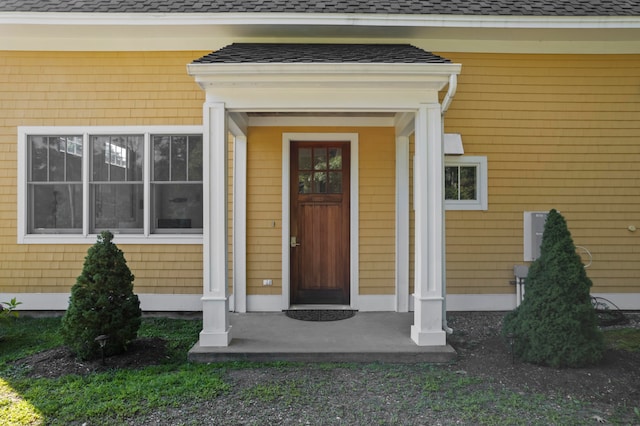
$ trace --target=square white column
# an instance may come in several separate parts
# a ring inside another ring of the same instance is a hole
[[[200,334],[200,346],[228,346],[231,340],[231,327],[229,323],[229,311],[227,255],[228,251],[227,226],[227,185],[228,167],[227,114],[224,103],[206,102],[204,106],[203,165],[203,309],[203,328]]]
[[[446,346],[446,334],[442,326],[442,308],[443,304],[442,285],[443,275],[444,207],[443,181],[444,171],[444,162],[441,109],[439,103],[421,104],[416,114],[415,127],[414,199],[415,219],[415,277],[414,300],[414,323],[411,328],[411,339],[420,346]]]

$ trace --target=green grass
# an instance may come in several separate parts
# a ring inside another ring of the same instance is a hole
[[[186,362],[187,351],[195,342],[201,327],[201,320],[174,320],[162,318],[145,318],[139,331],[139,337],[158,337],[168,340],[168,356],[163,365],[134,370],[125,369],[91,374],[85,376],[69,375],[54,379],[35,379],[27,377],[26,372],[11,365],[13,361],[43,350],[59,346],[63,343],[59,333],[60,318],[20,318],[12,324],[3,341],[0,356],[0,424],[6,425],[47,424],[66,424],[86,421],[92,424],[107,424],[167,406],[175,406],[195,400],[212,398],[229,390],[229,385],[225,383],[217,372],[207,365],[191,364]]]
[[[60,318],[20,318],[3,331],[5,337],[0,343],[0,425],[73,424],[120,424],[132,418],[143,418],[146,414],[205,400],[212,401],[222,396],[235,396],[246,404],[258,404],[268,412],[289,410],[300,414],[300,419],[315,424],[332,421],[339,418],[346,423],[372,418],[381,423],[401,423],[407,411],[417,418],[424,412],[435,413],[443,418],[467,424],[580,424],[588,420],[589,404],[565,398],[506,389],[499,384],[436,366],[333,363],[308,364],[277,362],[266,363],[232,362],[208,364],[191,364],[186,361],[187,350],[196,342],[202,321],[158,318],[144,318],[139,337],[160,337],[168,342],[168,356],[163,364],[137,370],[123,369],[89,374],[85,376],[69,375],[54,379],[29,378],[26,370],[13,366],[12,362],[34,353],[61,345]],[[624,350],[640,351],[640,330],[622,329],[604,333],[610,346]],[[265,372],[264,378],[242,385],[229,379],[233,371],[247,371],[257,369]],[[353,395],[369,402],[365,411],[353,412],[341,395]],[[629,414],[640,420],[640,407],[628,407],[621,422],[629,422]],[[354,384],[340,378],[362,375],[360,381]],[[322,407],[316,413],[313,407]]]
[[[636,352],[640,351],[640,329],[623,328],[621,329],[610,330],[605,333],[605,340],[609,346],[618,349],[632,352]]]

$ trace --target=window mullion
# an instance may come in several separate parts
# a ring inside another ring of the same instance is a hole
[[[143,149],[143,233],[145,237],[150,236],[151,220],[151,186],[150,182],[151,178],[151,136],[148,132],[144,134]]]
[[[83,219],[83,224],[82,235],[85,236],[89,235],[90,224],[90,155],[92,150],[90,146],[90,139],[88,133],[84,133],[82,142],[83,146],[82,157],[82,176],[81,176],[83,196],[82,195],[83,205],[82,211]]]
[[[456,171],[457,169],[457,200],[461,200],[461,188],[462,184],[461,179],[461,166],[457,166]]]

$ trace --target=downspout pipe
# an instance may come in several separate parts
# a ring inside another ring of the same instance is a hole
[[[453,334],[453,329],[448,326],[447,318],[446,293],[446,235],[444,235],[442,243],[443,245],[441,249],[443,254],[442,261],[443,262],[442,269],[442,275],[443,279],[442,284],[442,293],[441,295],[443,300],[442,307],[442,326],[444,331],[449,335]],[[452,101],[457,89],[457,75],[452,73],[449,77],[448,89],[441,106],[441,113],[442,117],[441,121],[442,129],[442,143],[444,143],[444,117]],[[444,234],[446,227],[444,221],[444,206],[443,209],[443,219],[442,228]]]
[[[447,92],[441,106],[441,111],[443,118],[449,107],[455,95],[457,88],[457,75],[452,73],[449,77],[448,91]]]

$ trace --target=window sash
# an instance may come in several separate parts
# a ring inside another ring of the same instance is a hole
[[[444,201],[446,210],[488,210],[488,204],[487,158],[483,156],[461,156],[453,157],[447,156],[445,159],[445,176],[444,189],[445,199]],[[475,170],[473,179],[468,179],[471,177],[463,175],[470,170]],[[473,186],[472,190],[465,189],[465,184]],[[448,186],[448,180],[450,180],[451,186]]]
[[[107,126],[85,127],[29,127],[18,127],[19,144],[18,165],[18,243],[86,243],[95,239],[96,234],[105,228],[96,217],[95,199],[106,191],[126,192],[130,200],[126,200],[127,209],[125,213],[113,216],[107,227],[122,240],[138,243],[179,243],[190,244],[202,242],[202,212],[195,222],[200,224],[198,228],[185,229],[179,228],[158,230],[152,225],[153,205],[151,201],[151,175],[150,142],[152,135],[187,135],[202,138],[202,126],[135,126],[113,127]],[[95,180],[93,174],[91,145],[97,136],[108,136],[121,141],[134,136],[140,138],[135,154],[142,154],[136,160],[126,152],[127,145],[119,145],[108,158],[109,167],[118,168],[129,167],[126,173],[107,175],[106,179]],[[49,158],[34,160],[31,146],[36,138],[39,142],[66,141],[66,149],[58,148],[56,154],[64,153],[51,164]],[[33,215],[43,204],[49,209],[48,215]],[[191,185],[203,186],[201,170],[199,180],[187,182]],[[202,143],[200,148],[188,154],[202,157]],[[49,199],[37,200],[37,194],[48,194]],[[49,173],[48,166],[55,163],[56,173]],[[45,172],[37,176],[38,168],[34,174],[34,164]],[[79,169],[79,175],[70,171]],[[202,168],[202,159],[197,167]],[[135,160],[135,165],[127,164]],[[120,224],[118,228],[111,227]]]

